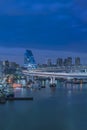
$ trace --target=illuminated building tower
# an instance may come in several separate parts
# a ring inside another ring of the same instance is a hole
[[[28,68],[29,69],[36,69],[37,67],[34,57],[31,50],[26,50],[26,52],[24,54],[24,67]]]

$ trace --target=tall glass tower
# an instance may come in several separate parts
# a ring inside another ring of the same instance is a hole
[[[26,50],[24,54],[24,67],[25,67],[29,69],[36,69],[37,67],[34,57],[31,50]]]

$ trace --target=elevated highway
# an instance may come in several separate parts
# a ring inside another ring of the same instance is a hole
[[[38,72],[37,72],[33,70],[34,71],[23,71],[23,74],[27,76],[33,76],[42,77],[53,78],[51,77],[60,78],[71,79],[76,78],[80,79],[81,78],[85,78],[86,80],[87,76],[87,73],[86,72],[82,73],[81,72],[75,73],[77,72],[73,73],[71,73],[59,72],[61,73],[57,72],[40,72],[42,71]]]

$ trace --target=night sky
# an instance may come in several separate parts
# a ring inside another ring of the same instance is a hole
[[[0,47],[14,48],[29,48],[47,50],[53,50],[58,51],[62,50],[63,51],[76,52],[80,53],[87,52],[87,0],[0,0]]]

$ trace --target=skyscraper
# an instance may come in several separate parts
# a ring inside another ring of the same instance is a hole
[[[72,57],[66,57],[68,58],[64,59],[64,66],[72,66]]]
[[[72,66],[72,57],[68,57],[67,60],[67,64],[68,66]]]
[[[75,60],[75,65],[77,66],[81,65],[80,61],[80,57],[76,57]]]
[[[68,59],[66,59],[68,58],[64,59],[64,64],[63,62],[64,66],[68,66]]]
[[[57,58],[56,63],[57,66],[63,66],[63,59],[61,58]]]
[[[50,66],[52,65],[51,59],[48,59],[47,61],[47,65]]]
[[[26,50],[24,54],[24,67],[25,67],[29,69],[36,69],[37,67],[34,57],[31,50]]]

